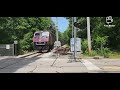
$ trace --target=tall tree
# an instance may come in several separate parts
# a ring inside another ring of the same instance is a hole
[[[54,28],[55,26],[54,22],[52,21],[50,17],[0,17],[0,44],[12,43],[15,41],[13,40],[18,40],[19,41],[21,45],[20,46],[21,49],[26,50],[31,50],[32,45],[32,41],[33,33],[36,31],[43,30],[47,30],[47,29],[51,31],[51,32],[55,34],[55,29],[57,28]],[[48,28],[51,24],[53,28]]]

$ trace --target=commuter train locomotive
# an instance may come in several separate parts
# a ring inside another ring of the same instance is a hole
[[[53,35],[50,31],[46,30],[47,31],[38,31],[34,33],[33,39],[34,49],[39,51],[40,52],[44,51],[42,50],[47,50],[47,52],[48,52],[53,49],[55,40],[55,35]]]

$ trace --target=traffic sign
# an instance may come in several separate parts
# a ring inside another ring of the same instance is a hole
[[[14,44],[18,44],[18,41],[16,40],[15,39]]]
[[[6,45],[6,49],[10,49],[10,45]]]

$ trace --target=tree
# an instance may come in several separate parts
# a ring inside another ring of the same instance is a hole
[[[120,25],[120,18],[118,17],[113,17],[113,23],[111,23],[115,25],[115,27],[111,28],[104,27],[104,26],[106,23],[106,17],[91,17],[91,33],[92,45],[93,49],[96,49],[98,47],[98,43],[95,44],[95,42],[100,42],[99,45],[101,45],[100,43],[102,42],[104,46],[108,47],[108,48],[120,50],[120,44],[119,40],[120,42],[120,37],[119,32],[120,34],[120,27],[119,29]],[[87,32],[86,34],[87,30],[86,32],[87,28],[86,29],[87,25],[86,17],[77,17],[77,22],[80,23],[80,30],[81,31],[77,32],[77,37],[81,37],[82,39],[86,39],[87,37]],[[68,18],[70,24],[69,27],[70,28],[69,33],[73,33],[71,32],[72,30],[72,21],[71,17],[67,17],[67,20]],[[105,45],[104,43],[105,41]],[[99,48],[101,48],[100,46]]]
[[[28,50],[28,51],[32,50],[32,41],[33,33],[36,31],[43,30],[47,30],[47,29],[51,31],[51,32],[55,34],[55,29],[57,28],[48,28],[49,25],[53,25],[51,26],[55,27],[55,25],[51,19],[50,17],[0,17],[0,43],[3,44],[11,44],[15,41],[13,40],[17,40],[21,43],[18,43],[21,45],[19,45],[22,50]]]

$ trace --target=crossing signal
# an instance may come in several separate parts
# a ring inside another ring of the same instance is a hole
[[[80,28],[80,23],[75,22],[74,25],[76,28]]]

